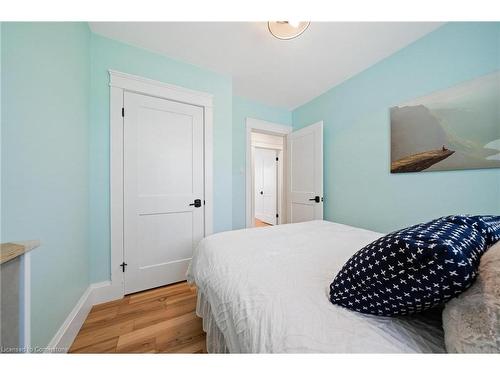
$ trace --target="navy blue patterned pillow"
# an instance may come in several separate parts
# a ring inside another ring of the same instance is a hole
[[[385,316],[405,315],[422,311],[446,302],[468,288],[476,277],[480,258],[487,248],[500,238],[500,217],[470,216],[448,216],[397,231],[383,237],[364,247],[352,256],[337,275],[330,286],[330,302],[359,312]]]
[[[485,215],[479,216],[469,216],[459,215],[457,216],[451,216],[447,217],[448,220],[455,223],[467,225],[474,226],[480,230],[482,235],[486,238],[487,247],[491,246],[500,240],[500,216]]]
[[[500,240],[500,216],[477,216],[476,218],[483,223],[485,227],[485,232],[483,229],[483,233],[486,233],[487,241],[489,246],[491,246]]]

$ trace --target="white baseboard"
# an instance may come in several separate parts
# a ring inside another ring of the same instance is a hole
[[[123,289],[112,286],[109,280],[104,282],[96,283],[92,284],[87,288],[48,345],[45,351],[47,353],[59,353],[68,351],[90,311],[93,305],[111,301],[123,297]]]
[[[92,284],[85,291],[75,306],[61,326],[49,344],[45,351],[48,353],[54,353],[67,352],[69,349],[92,307],[92,301],[91,297],[92,291]]]
[[[105,282],[95,283],[91,285],[92,289],[92,304],[94,305],[111,301],[123,298],[124,294],[123,285],[116,286],[112,285],[111,281],[103,281]]]

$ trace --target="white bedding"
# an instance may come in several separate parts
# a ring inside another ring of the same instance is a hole
[[[211,317],[222,335],[228,350],[233,353],[310,352],[340,353],[345,352],[444,352],[443,334],[438,323],[434,324],[415,318],[387,318],[360,314],[332,304],[328,300],[329,285],[346,260],[359,249],[383,234],[325,221],[314,221],[304,223],[240,230],[216,234],[204,239],[195,251],[188,273],[188,280],[198,286],[201,297],[208,303]]]

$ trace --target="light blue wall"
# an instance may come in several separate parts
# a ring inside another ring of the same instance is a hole
[[[500,23],[449,23],[386,59],[293,111],[293,124],[297,129],[320,120],[324,120],[325,180],[325,215],[326,219],[385,232],[443,215],[458,213],[500,213],[500,170],[475,170],[397,174],[389,174],[390,148],[390,133],[389,108],[399,103],[473,78],[499,69]]]
[[[245,227],[245,169],[246,147],[245,139],[246,135],[246,117],[254,118],[286,125],[291,125],[292,119],[291,111],[267,106],[241,97],[233,96],[232,120],[233,126],[232,132],[233,152],[233,179],[232,183],[233,199],[233,212],[232,217],[233,225],[233,229],[240,229]]]
[[[32,266],[31,283],[32,345],[45,348],[89,284],[88,233],[88,105],[90,76],[89,71],[89,30],[86,23],[3,23],[2,38],[2,130],[2,196],[2,241],[38,239],[43,245],[32,252]]]
[[[2,38],[3,22],[0,22],[0,125],[4,124],[3,123],[2,112]],[[2,193],[1,174],[1,169],[0,170],[0,243],[3,243],[2,232],[1,230],[2,226],[2,216],[1,218],[2,206],[1,201],[2,201],[1,197]],[[2,129],[3,126],[0,126],[0,167],[1,167],[2,159],[1,145],[2,143],[1,139]]]
[[[173,60],[157,54],[92,34],[91,39],[91,103],[90,140],[90,238],[91,260],[91,282],[106,280],[110,279],[110,249],[109,162],[109,84],[108,68],[214,94],[214,231],[230,230],[232,226],[232,117],[232,79],[191,65]]]
[[[245,117],[251,117],[290,125],[293,115],[288,111],[269,107],[232,95],[232,79],[137,48],[92,34],[84,23],[1,23],[1,89],[2,241],[40,239],[44,245],[33,252],[32,290],[32,340],[34,345],[46,346],[89,283],[109,279],[110,255],[109,218],[109,68],[215,94],[214,135],[215,231],[243,228],[245,221]],[[328,219],[382,231],[387,231],[437,216],[455,212],[500,213],[500,170],[482,170],[391,175],[389,171],[389,126],[388,109],[398,103],[499,69],[499,24],[448,24],[440,29],[294,111],[293,122],[296,129],[321,119],[325,121],[325,212]]]

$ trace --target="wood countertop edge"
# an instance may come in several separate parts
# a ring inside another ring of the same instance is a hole
[[[3,243],[1,244],[0,259],[0,264],[3,264],[20,256],[34,249],[40,245],[40,241],[36,240],[32,240],[28,241],[23,241]]]

